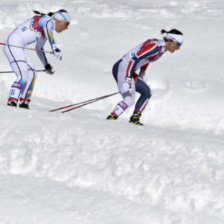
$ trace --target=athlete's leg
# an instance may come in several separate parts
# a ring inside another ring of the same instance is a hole
[[[146,107],[149,100],[151,96],[151,92],[150,88],[143,79],[139,77],[136,83],[136,91],[141,94],[139,98],[136,103],[134,112],[141,114],[142,114],[142,113]]]
[[[130,120],[129,122],[139,125],[143,125],[142,124],[139,120],[140,120],[140,117],[148,102],[151,96],[151,91],[149,87],[143,79],[139,77],[136,83],[136,91],[141,94],[135,106],[135,109],[133,114],[130,118]]]
[[[27,67],[28,69],[26,74],[26,78],[27,82],[23,92],[21,95],[20,99],[21,101],[25,101],[30,102],[31,96],[32,95],[35,83],[35,82],[37,75],[36,71],[30,58],[28,54],[25,52],[26,57],[27,61]]]
[[[16,76],[16,79],[12,85],[9,95],[9,102],[10,100],[14,100],[17,102],[21,93],[22,93],[26,85],[26,79],[25,75],[27,72],[27,64],[25,60],[24,51],[23,49],[15,48],[8,46],[4,46],[4,52],[10,64],[10,65]]]
[[[132,90],[133,91],[122,94],[123,100],[118,103],[115,108],[111,114],[113,116],[117,118],[129,107],[134,104],[135,98],[135,85],[134,80],[132,80],[131,87]],[[119,91],[125,81],[125,74],[127,67],[127,63],[124,62],[124,61],[120,61],[114,65],[113,70],[113,74],[118,86]]]

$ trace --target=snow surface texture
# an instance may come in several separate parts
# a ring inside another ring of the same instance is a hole
[[[70,0],[65,1],[53,0],[46,1],[40,0],[30,1],[0,0],[0,39],[2,43],[15,26],[31,16],[34,9],[46,12],[64,8],[70,11],[72,23],[68,30],[55,37],[63,55],[62,62],[48,54],[49,60],[56,70],[54,77],[43,73],[39,73],[29,111],[6,107],[9,89],[15,77],[13,74],[1,74],[0,79],[1,90],[0,95],[0,224],[203,224],[224,224],[224,137],[224,108],[223,104],[224,88],[224,45],[223,36],[224,2],[220,0],[170,0]],[[59,112],[49,113],[50,109],[115,92],[117,89],[111,73],[112,66],[122,55],[135,46],[149,38],[161,38],[160,33],[161,28],[169,29],[176,28],[184,32],[185,42],[181,50],[173,54],[167,53],[158,61],[150,65],[147,71],[146,80],[151,87],[153,95],[142,117],[143,127],[137,127],[127,122],[134,108],[130,109],[116,121],[107,121],[105,118],[121,98],[117,95],[90,105],[78,110],[64,114]],[[0,65],[1,71],[11,70],[2,51]],[[38,69],[42,68],[34,52],[29,52]]]

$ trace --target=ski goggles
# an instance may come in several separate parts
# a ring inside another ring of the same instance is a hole
[[[178,43],[177,41],[177,46],[180,48],[182,45],[182,43]]]

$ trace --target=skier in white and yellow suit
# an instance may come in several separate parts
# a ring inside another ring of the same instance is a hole
[[[16,79],[11,87],[10,91],[7,105],[12,106],[17,106],[18,101],[20,101],[19,106],[20,107],[29,109],[29,104],[32,93],[37,75],[36,71],[31,60],[29,56],[23,47],[36,42],[36,51],[48,74],[54,74],[53,67],[49,63],[43,51],[44,49],[43,47],[47,40],[49,41],[52,50],[57,58],[62,59],[62,53],[57,46],[54,38],[53,31],[60,32],[68,28],[71,21],[69,14],[66,10],[61,9],[53,13],[51,12],[46,15],[37,11],[33,11],[38,15],[36,15],[18,26],[8,37],[5,43],[4,52],[17,78]],[[14,47],[12,46],[20,46],[18,47]]]

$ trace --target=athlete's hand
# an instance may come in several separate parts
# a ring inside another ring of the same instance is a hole
[[[139,76],[143,78],[145,75],[145,70],[140,70],[139,75]]]
[[[45,67],[46,74],[47,73],[51,75],[53,75],[55,71],[54,71],[52,66],[50,64],[46,64]]]
[[[131,91],[131,78],[127,77],[124,83],[123,83],[121,88],[120,91],[122,94],[127,93],[129,91]]]
[[[62,59],[62,53],[60,49],[58,48],[56,47],[58,46],[54,46],[53,49],[54,56],[60,59],[61,61]]]

